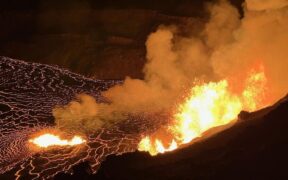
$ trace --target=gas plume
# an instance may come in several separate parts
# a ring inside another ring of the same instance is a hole
[[[102,93],[109,101],[107,104],[97,103],[95,99],[87,95],[79,95],[76,100],[63,107],[56,107],[53,111],[58,127],[63,128],[71,128],[80,127],[85,130],[91,130],[96,129],[110,122],[125,119],[126,114],[130,113],[168,111],[173,108],[179,99],[183,98],[185,92],[200,82],[209,82],[218,81],[224,78],[231,77],[235,77],[237,86],[244,86],[244,82],[241,82],[241,75],[249,69],[254,64],[261,62],[265,68],[268,83],[267,87],[269,94],[269,102],[271,103],[287,93],[288,87],[287,76],[288,78],[288,48],[287,44],[288,40],[288,0],[248,0],[243,4],[244,12],[244,16],[241,20],[238,10],[227,1],[221,0],[215,4],[208,4],[207,9],[210,14],[209,20],[204,27],[201,32],[196,34],[182,35],[181,30],[174,26],[161,26],[154,32],[149,35],[146,43],[147,53],[147,62],[143,70],[145,75],[144,80],[134,79],[127,77],[122,85],[117,85]]]

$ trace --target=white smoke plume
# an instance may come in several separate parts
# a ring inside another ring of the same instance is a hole
[[[139,112],[155,112],[168,110],[173,107],[178,100],[181,99],[187,89],[193,87],[195,80],[199,80],[207,82],[221,79],[244,73],[253,63],[262,62],[268,77],[268,89],[271,95],[272,102],[276,100],[287,93],[288,87],[287,76],[288,78],[288,17],[287,0],[247,0],[244,5],[244,16],[241,20],[237,9],[231,5],[228,1],[222,0],[217,3],[207,5],[210,15],[210,19],[206,24],[200,34],[193,34],[182,36],[179,30],[175,26],[171,27],[160,26],[157,31],[150,34],[146,42],[147,54],[147,62],[143,70],[145,74],[144,80],[134,79],[127,77],[122,85],[117,85],[104,92],[103,96],[107,97],[111,102],[110,104],[99,104],[92,98],[86,95],[80,96],[80,100],[71,103],[64,107],[58,107],[53,110],[57,125],[61,127],[79,126],[82,125],[91,129],[100,127],[108,121],[116,121],[123,118],[123,114]]]

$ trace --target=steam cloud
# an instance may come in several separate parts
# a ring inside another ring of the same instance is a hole
[[[126,113],[147,112],[164,111],[174,106],[177,101],[184,94],[186,90],[192,87],[197,79],[205,82],[210,81],[214,81],[243,73],[254,63],[263,62],[268,80],[268,90],[271,94],[272,102],[287,94],[288,86],[287,80],[288,74],[288,4],[288,0],[246,0],[244,7],[244,16],[241,20],[237,9],[231,5],[228,1],[223,0],[214,5],[210,4],[207,6],[210,13],[210,19],[206,24],[200,33],[192,34],[183,36],[176,26],[160,26],[157,31],[150,34],[146,42],[147,54],[147,62],[143,70],[145,74],[144,80],[134,79],[127,77],[122,85],[117,85],[104,92],[103,96],[107,97],[111,102],[110,104],[102,104],[98,103],[91,97],[87,95],[79,95],[76,100],[63,107],[56,107],[53,111],[57,125],[62,128],[77,128],[81,127],[85,130],[92,130],[102,126],[108,122],[124,119]]]

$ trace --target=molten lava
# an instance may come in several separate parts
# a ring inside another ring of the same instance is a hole
[[[81,144],[87,141],[83,139],[83,138],[79,136],[75,136],[70,140],[65,139],[61,139],[59,136],[48,133],[41,135],[33,139],[30,139],[29,142],[34,144],[39,147],[44,148],[46,148],[52,146],[72,146]]]
[[[247,78],[243,81],[244,87],[240,91],[234,92],[232,91],[233,87],[232,83],[225,79],[218,82],[211,82],[201,85],[194,86],[190,91],[190,92],[184,103],[179,105],[171,123],[164,130],[169,135],[167,138],[159,137],[157,135],[164,132],[157,132],[153,135],[144,137],[138,145],[138,151],[147,151],[152,155],[154,155],[177,149],[180,145],[189,143],[194,139],[203,135],[203,133],[211,128],[227,124],[236,119],[241,110],[253,111],[263,106],[263,101],[266,84],[266,79],[263,66],[261,66],[257,71],[253,70],[249,73]],[[242,81],[236,80],[237,84],[241,84]],[[163,131],[162,129],[158,131]]]

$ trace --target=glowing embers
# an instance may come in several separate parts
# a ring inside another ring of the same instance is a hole
[[[264,106],[263,101],[266,83],[266,79],[263,66],[262,68],[257,68],[257,71],[253,70],[249,73],[247,78],[242,81],[235,81],[239,84],[243,83],[243,87],[234,91],[231,89],[235,89],[235,85],[232,81],[224,80],[217,82],[211,82],[201,85],[194,86],[190,91],[189,95],[183,103],[178,106],[176,111],[170,124],[164,128],[162,128],[154,134],[150,136],[145,136],[138,145],[138,150],[143,151],[147,151],[152,155],[154,155],[177,149],[180,145],[188,143],[198,137],[202,136],[204,132],[214,127],[225,125],[236,119],[241,110],[245,110],[252,111]],[[167,134],[170,136],[159,136],[159,134]]]
[[[71,139],[69,140],[60,138],[60,136],[49,133],[45,133],[29,140],[30,143],[32,143],[38,147],[43,148],[45,148],[53,146],[73,146],[81,144],[86,142],[86,140],[79,136],[75,136]]]

